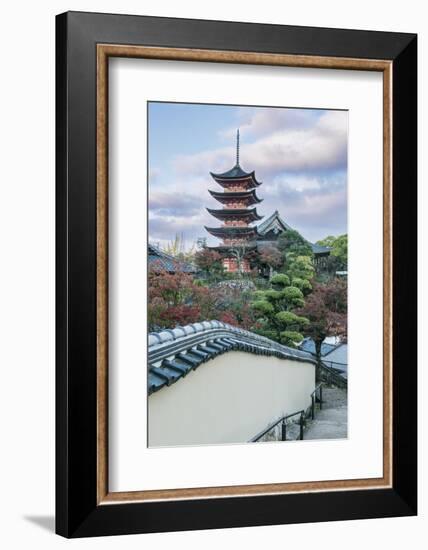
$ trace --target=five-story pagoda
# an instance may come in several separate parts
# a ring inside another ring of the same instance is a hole
[[[252,249],[256,248],[257,228],[249,226],[251,223],[263,219],[258,214],[255,207],[249,207],[262,201],[256,196],[256,188],[262,184],[256,180],[254,171],[249,173],[245,172],[239,164],[239,129],[237,133],[236,156],[236,165],[228,171],[220,174],[210,173],[214,180],[223,188],[224,192],[209,191],[212,196],[224,206],[220,209],[207,209],[210,214],[222,222],[223,226],[215,228],[204,227],[210,234],[222,240],[222,244],[216,247],[209,247],[221,253],[223,257],[223,264],[226,271],[231,272],[247,272],[251,270],[248,254]]]

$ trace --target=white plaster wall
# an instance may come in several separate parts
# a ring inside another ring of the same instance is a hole
[[[165,387],[150,396],[148,402],[148,438],[150,447],[169,446],[236,443],[247,442],[269,424],[283,415],[307,408],[310,404],[310,395],[315,386],[315,368],[314,364],[257,355],[238,351],[231,351],[201,365],[195,370],[169,387]]]

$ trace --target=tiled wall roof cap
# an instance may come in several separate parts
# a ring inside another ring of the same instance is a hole
[[[172,333],[174,337],[174,339],[182,337],[186,335],[186,333],[182,327],[177,327],[172,330]]]
[[[157,333],[152,333],[149,334],[148,343],[149,347],[157,344],[161,341]]]
[[[158,333],[159,339],[160,337],[161,342],[165,342],[174,340],[174,337],[172,332],[168,330],[163,330],[163,331]]]
[[[302,362],[316,363],[312,355],[308,352],[288,347],[255,333],[221,322],[215,320],[206,321],[172,329],[165,329],[160,332],[149,334],[149,394],[157,391],[165,385],[170,385],[183,376],[189,370],[195,369],[202,363],[220,354],[232,351],[242,351],[259,355],[274,356],[283,359],[289,359]]]

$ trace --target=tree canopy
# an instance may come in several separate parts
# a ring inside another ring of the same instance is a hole
[[[336,237],[330,235],[316,243],[323,246],[327,246],[331,248],[330,254],[337,259],[338,267],[341,269],[347,269],[348,257],[348,234],[344,234]]]
[[[224,269],[222,261],[222,257],[220,253],[214,250],[211,250],[207,248],[203,248],[197,251],[194,258],[196,264],[201,270],[205,272],[207,277],[208,277],[212,280],[220,280],[224,274]]]
[[[340,336],[345,339],[347,335],[347,285],[346,281],[338,278],[335,278],[326,283],[314,283],[313,290],[306,298],[305,305],[295,312],[303,316],[308,319],[308,322],[303,328],[304,335],[310,337],[314,340],[318,360],[320,358],[321,344],[327,336]]]
[[[292,254],[296,256],[307,256],[312,257],[313,255],[312,249],[310,245],[297,231],[291,229],[283,232],[279,237],[277,243],[278,249],[282,252],[288,254]]]
[[[285,274],[281,273],[273,276],[270,280],[271,288],[263,291],[260,290],[254,293],[254,300],[251,305],[255,313],[257,321],[256,330],[259,333],[289,346],[294,347],[303,339],[301,332],[302,327],[308,323],[307,319],[294,313],[293,310],[298,307],[303,307],[304,303],[304,296],[302,291],[296,286],[290,286],[290,278]]]

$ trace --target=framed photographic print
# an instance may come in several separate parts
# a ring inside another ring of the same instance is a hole
[[[73,537],[414,515],[416,511],[416,35],[408,34],[69,12],[57,18],[57,533]]]

